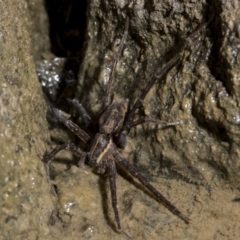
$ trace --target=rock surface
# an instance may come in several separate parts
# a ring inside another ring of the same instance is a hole
[[[48,221],[53,205],[49,194],[45,193],[49,191],[49,187],[46,181],[44,169],[40,160],[46,150],[45,143],[50,140],[47,125],[45,117],[46,113],[46,108],[41,89],[37,78],[32,55],[31,34],[29,23],[29,17],[28,8],[26,2],[22,0],[18,1],[10,0],[5,1],[1,1],[0,7],[1,11],[0,36],[0,56],[1,60],[0,69],[0,144],[1,148],[0,175],[0,239],[35,239],[39,236],[44,236],[48,234]]]
[[[136,239],[238,239],[240,235],[239,212],[239,140],[240,136],[239,85],[239,45],[240,40],[239,23],[239,1],[213,2],[208,4],[204,1],[147,1],[139,0],[131,2],[123,0],[95,0],[89,2],[85,50],[77,88],[77,97],[91,115],[97,119],[113,60],[123,33],[126,16],[130,19],[129,33],[117,67],[112,91],[114,100],[128,97],[130,107],[146,84],[150,76],[176,54],[183,40],[210,19],[214,11],[214,19],[195,41],[190,41],[181,59],[164,78],[158,80],[147,96],[140,110],[141,116],[147,116],[170,122],[181,122],[176,126],[165,128],[148,123],[131,130],[128,139],[128,146],[121,154],[129,161],[165,196],[190,218],[191,222],[187,225],[152,198],[137,181],[133,181],[123,170],[119,169],[120,175],[117,179],[118,205],[124,231]],[[43,167],[40,161],[46,149],[45,145],[49,140],[45,118],[45,106],[34,70],[29,38],[32,33],[27,22],[29,9],[24,1],[14,2],[9,0],[0,6],[6,15],[0,27],[1,55],[2,62],[1,67],[1,137],[2,155],[0,180],[1,184],[1,239],[125,239],[125,236],[114,232],[115,226],[109,191],[109,185],[105,178],[97,176],[89,167],[79,168],[59,162],[54,163],[54,183],[57,187],[58,198],[51,196]],[[72,155],[64,151],[57,159],[71,160]]]

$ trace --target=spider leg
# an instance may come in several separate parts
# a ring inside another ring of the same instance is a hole
[[[180,122],[168,122],[162,121],[152,118],[148,117],[144,117],[144,118],[139,119],[135,121],[134,121],[130,124],[130,128],[134,127],[141,124],[148,122],[150,122],[160,125],[161,127],[172,126],[180,124]]]
[[[107,167],[108,174],[110,185],[111,197],[112,201],[112,205],[114,212],[115,216],[115,220],[117,224],[118,231],[119,231],[125,235],[129,238],[131,238],[131,236],[127,233],[122,230],[120,220],[119,213],[117,205],[117,201],[116,184],[116,169],[115,162],[113,161],[109,161]]]
[[[93,123],[91,118],[83,106],[79,102],[77,99],[67,99],[67,101],[75,107],[78,112],[82,117],[84,123],[86,127],[88,127],[92,125]]]
[[[75,155],[81,159],[85,158],[87,154],[78,147],[75,145],[71,143],[65,143],[60,145],[59,145],[54,148],[50,153],[45,156],[44,157],[42,161],[46,164],[49,164],[55,156],[56,154],[62,150],[67,150],[71,152]]]
[[[113,211],[114,209],[115,218],[117,225],[118,230],[121,230],[121,226],[120,222],[119,213],[117,205],[117,201],[116,186],[116,167],[114,162],[113,161],[109,161],[107,166],[108,174],[110,185],[111,195],[112,203]]]
[[[126,115],[124,124],[122,128],[121,132],[125,132],[125,134],[127,134],[131,128],[131,124],[133,123],[135,115],[137,110],[141,105],[149,91],[157,80],[163,78],[167,73],[179,60],[183,54],[185,48],[190,40],[197,36],[197,34],[207,26],[212,20],[214,16],[213,14],[210,19],[191,34],[187,37],[185,41],[181,47],[178,53],[171,59],[159,70],[154,73],[150,78],[146,86],[143,90],[141,94],[137,99],[134,104],[129,110]]]
[[[167,63],[167,64],[154,74],[152,76],[148,82],[146,86],[139,97],[137,99],[132,107],[133,108],[130,108],[126,115],[125,121],[123,126],[122,128],[122,132],[126,132],[128,133],[131,128],[132,127],[130,127],[133,122],[137,109],[140,107],[147,94],[152,87],[156,81],[157,79],[161,79],[175,64],[181,57],[186,44],[184,44],[180,51],[168,62]]]
[[[159,192],[150,184],[148,183],[147,179],[146,179],[139,173],[138,172],[136,168],[126,160],[123,158],[118,154],[116,154],[115,157],[117,163],[118,163],[124,168],[134,177],[138,179],[153,195],[167,207],[172,213],[176,215],[180,218],[187,224],[190,222],[190,219],[182,214],[176,207]]]
[[[180,124],[180,122],[167,122],[158,120],[153,118],[145,117],[129,123],[129,129],[138,125],[148,122],[151,122],[160,125],[161,127],[172,126]],[[125,149],[127,141],[126,139],[127,135],[127,131],[121,131],[119,135],[113,136],[114,137],[114,141],[117,146],[122,149]]]
[[[121,40],[118,51],[115,56],[115,59],[111,70],[109,79],[107,87],[105,94],[105,95],[102,106],[102,111],[104,111],[110,104],[110,93],[112,85],[112,83],[116,67],[118,61],[122,50],[123,48],[124,43],[127,36],[129,25],[129,18],[127,17],[126,19],[124,33]]]
[[[63,124],[76,135],[85,143],[86,143],[90,140],[90,136],[83,130],[77,125],[70,120],[68,119],[64,116],[63,115],[60,110],[53,107],[49,107],[50,112],[57,118],[57,120]]]
[[[71,143],[64,143],[54,148],[49,154],[45,155],[42,161],[44,163],[44,167],[46,171],[47,179],[47,181],[51,188],[51,192],[56,196],[57,196],[57,194],[51,183],[50,177],[50,173],[49,166],[50,162],[52,161],[56,154],[62,150],[68,150],[72,152],[75,155],[79,157],[80,157],[80,163],[84,162],[85,159],[87,154],[80,149],[80,148],[75,145]]]

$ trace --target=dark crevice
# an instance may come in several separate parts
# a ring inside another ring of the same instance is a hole
[[[230,69],[229,63],[226,62],[221,54],[221,49],[223,41],[223,35],[222,33],[224,32],[222,20],[221,20],[220,16],[223,10],[222,9],[222,5],[221,1],[208,1],[211,6],[212,4],[214,11],[214,18],[210,25],[209,26],[209,36],[211,40],[212,44],[211,52],[209,56],[209,59],[207,64],[211,73],[215,78],[216,80],[221,81],[227,92],[227,93],[231,95],[233,89],[228,80],[230,77],[227,73],[226,69]]]
[[[87,1],[69,0],[45,0],[45,6],[48,14],[49,20],[49,25],[51,45],[52,52],[57,56],[62,57],[76,57],[81,55],[82,51],[84,37],[85,33],[86,23],[86,15]]]
[[[221,54],[221,49],[223,42],[223,35],[224,29],[222,29],[223,24],[222,23],[220,16],[222,12],[222,3],[219,1],[214,1],[210,0],[206,2],[212,7],[208,8],[211,10],[207,13],[206,11],[206,19],[213,14],[213,20],[209,23],[208,27],[207,36],[210,40],[212,44],[211,49],[207,49],[207,45],[202,47],[203,51],[202,52],[210,51],[207,64],[209,70],[211,74],[217,81],[221,82],[224,88],[228,94],[232,94],[232,86],[230,85],[228,80],[230,76],[228,76],[226,70],[230,67],[223,58]],[[204,112],[200,104],[205,101],[206,97],[204,92],[202,92],[197,102],[194,101],[192,111],[192,115],[198,123],[199,127],[205,129],[215,139],[220,142],[225,142],[230,143],[230,138],[226,129],[226,128],[221,121],[206,119],[203,113]],[[195,90],[193,85],[193,92],[197,91]]]
[[[59,87],[57,90],[57,96],[53,97],[58,100],[53,103],[59,107],[64,103],[66,98],[74,98],[77,83],[78,75],[82,57],[85,32],[86,28],[86,20],[87,0],[80,1],[76,0],[45,0],[45,7],[48,15],[49,21],[49,35],[51,43],[51,51],[56,57],[67,58],[59,74],[60,79],[59,82]]]
[[[198,126],[204,129],[218,141],[221,142],[225,142],[230,143],[230,141],[231,141],[227,131],[226,128],[221,121],[212,120],[208,119],[205,119],[204,115],[201,112],[201,110],[196,110],[198,109],[194,108],[192,110],[192,117],[193,115],[198,123]]]
[[[219,178],[225,179],[229,179],[230,176],[227,168],[225,167],[227,166],[223,166],[223,164],[215,162],[216,161],[208,161],[209,166],[211,166],[218,174]]]

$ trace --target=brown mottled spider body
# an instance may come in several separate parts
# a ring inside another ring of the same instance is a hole
[[[166,126],[178,124],[163,122],[150,118],[139,118],[138,120],[134,120],[137,111],[145,97],[157,79],[163,77],[168,71],[180,58],[186,46],[187,42],[186,40],[180,51],[163,67],[151,77],[147,85],[132,107],[128,107],[128,100],[120,100],[111,104],[110,103],[110,98],[111,86],[115,68],[126,38],[129,21],[127,18],[125,27],[125,31],[121,41],[117,55],[114,62],[107,87],[105,98],[103,100],[102,109],[102,113],[99,119],[98,131],[95,135],[91,137],[77,125],[63,115],[60,110],[49,106],[49,110],[54,117],[68,128],[86,144],[87,148],[87,152],[84,151],[79,147],[71,143],[59,145],[44,157],[43,161],[47,166],[58,152],[64,149],[70,151],[80,158],[79,165],[81,165],[86,162],[91,166],[97,169],[101,174],[105,173],[109,176],[112,204],[118,230],[122,232],[119,214],[117,205],[116,182],[116,163],[122,167],[134,177],[138,179],[155,197],[159,201],[163,203],[170,211],[187,223],[189,223],[189,218],[185,216],[169,201],[159,192],[138,172],[136,168],[120,155],[118,148],[124,149],[126,145],[126,137],[130,130],[137,125],[147,122],[152,122]],[[87,127],[91,125],[92,121],[81,104],[76,100],[68,100],[78,111],[82,116],[84,122]],[[190,36],[195,36],[198,30]]]

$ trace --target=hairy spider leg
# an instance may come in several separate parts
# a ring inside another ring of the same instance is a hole
[[[136,100],[133,106],[128,111],[125,118],[125,122],[124,123],[121,131],[119,135],[127,135],[131,128],[131,125],[135,125],[133,123],[135,115],[137,111],[137,110],[141,105],[149,91],[152,87],[156,81],[157,79],[161,79],[176,63],[181,57],[187,45],[190,40],[197,36],[197,34],[205,28],[212,20],[214,15],[212,15],[208,22],[207,22],[201,26],[195,31],[187,37],[184,43],[177,54],[171,59],[159,70],[154,73],[150,78],[146,86],[143,90],[139,97]],[[145,121],[141,122],[144,123],[144,122]]]
[[[43,161],[45,170],[46,170],[47,180],[48,184],[50,185],[51,191],[56,197],[57,195],[57,194],[52,184],[51,185],[50,174],[49,165],[57,153],[61,151],[62,150],[67,150],[71,152],[78,157],[80,157],[80,163],[84,162],[87,154],[86,153],[82,151],[82,149],[71,143],[65,143],[55,147],[50,153],[45,156],[44,157],[42,161]]]
[[[130,108],[126,115],[125,121],[123,126],[121,132],[125,132],[128,133],[131,127],[131,124],[133,124],[134,118],[138,108],[140,107],[147,94],[152,87],[156,81],[158,79],[162,78],[175,64],[180,58],[182,55],[184,47],[185,49],[185,44],[184,46],[179,53],[174,56],[167,64],[154,74],[153,74],[145,88],[135,102],[132,108]],[[145,121],[141,122],[144,123],[144,122]]]
[[[156,80],[162,78],[175,64],[180,58],[181,57],[186,46],[186,42],[182,47],[181,49],[173,58],[169,60],[170,61],[158,71],[154,74],[152,76],[149,80],[146,86],[143,90],[141,94],[137,99],[131,109],[130,107],[128,111],[126,114],[122,129],[120,131],[117,137],[116,138],[116,143],[117,141],[119,147],[123,149],[126,147],[126,137],[128,134],[131,128],[132,127],[143,123],[147,121],[143,119],[138,122],[134,122],[135,115],[137,111],[137,110],[141,105],[147,94],[152,87]]]
[[[139,180],[151,193],[155,196],[157,200],[163,203],[172,213],[176,215],[180,218],[187,224],[190,222],[190,219],[181,213],[181,211],[179,210],[169,201],[159,192],[150,184],[148,182],[146,178],[145,178],[139,173],[138,172],[136,168],[126,160],[119,155],[120,154],[115,154],[114,156],[117,163],[120,165],[129,172],[130,172],[131,175]]]
[[[67,99],[68,102],[74,106],[78,113],[82,116],[83,122],[86,127],[91,127],[93,124],[93,122],[90,116],[85,109],[81,103],[76,99]]]
[[[112,161],[108,161],[107,165],[107,169],[109,177],[110,187],[112,203],[112,207],[114,211],[115,219],[115,220],[117,224],[118,231],[119,231],[125,235],[129,238],[131,238],[131,236],[129,234],[122,230],[120,220],[118,208],[117,204],[117,200],[116,183],[116,168],[115,163],[113,159],[110,160]]]
[[[140,125],[147,122],[151,122],[160,126],[161,127],[174,126],[179,124],[182,123],[178,121],[176,122],[172,122],[160,121],[160,120],[149,117],[144,117],[137,120],[133,121],[130,122],[128,126],[129,126],[129,130],[130,129],[138,125]],[[118,147],[122,149],[124,149],[126,146],[127,142],[126,137],[128,133],[127,131],[121,131],[119,135],[114,136],[114,140]]]
[[[114,211],[116,223],[117,223],[117,227],[120,231],[121,229],[121,227],[119,213],[117,205],[117,201],[116,186],[116,167],[114,161],[108,161],[107,167],[107,171],[109,175],[110,188],[111,192],[112,206]]]
[[[78,157],[80,157],[80,159],[78,163],[79,166],[83,165],[84,162],[87,154],[80,149],[80,148],[75,145],[71,143],[65,143],[55,147],[50,153],[45,156],[44,157],[42,161],[43,161],[46,172],[47,178],[47,180],[51,188],[51,190],[55,196],[57,195],[54,189],[51,184],[50,180],[50,176],[49,165],[51,161],[58,152],[62,150],[68,150]],[[73,123],[73,122],[62,115],[61,111],[53,107],[49,106],[49,110],[52,115],[55,116],[58,121],[62,123],[77,136],[85,143],[86,143],[90,140],[90,136],[77,125]]]
[[[180,124],[180,122],[179,121],[175,122],[171,122],[161,121],[160,120],[149,117],[144,117],[132,122],[129,127],[130,127],[131,130],[131,128],[136,126],[147,122],[151,122],[159,125],[162,127],[172,126]]]
[[[179,124],[182,123],[178,121],[176,122],[172,122],[160,121],[160,120],[148,117],[144,117],[129,123],[129,129],[130,129],[138,125],[140,125],[147,122],[151,122],[155,124],[162,126],[160,127],[174,126]],[[125,148],[127,143],[126,138],[128,132],[126,131],[122,132],[121,131],[119,135],[113,136],[114,137],[114,141],[119,148],[123,149]]]
[[[81,159],[86,157],[87,154],[83,151],[81,151],[83,150],[72,143],[65,143],[60,145],[59,145],[55,147],[52,151],[43,158],[43,162],[46,164],[49,164],[55,156],[56,154],[62,150],[67,150],[71,152],[78,157],[82,158]]]
[[[58,121],[65,125],[65,126],[77,136],[85,143],[89,142],[90,140],[90,136],[83,130],[77,125],[70,120],[65,117],[61,114],[61,111],[53,107],[51,107],[51,113],[56,117]]]
[[[126,19],[124,33],[121,40],[118,51],[115,56],[113,65],[111,69],[109,80],[107,86],[106,93],[105,91],[105,96],[103,100],[102,109],[102,113],[110,104],[110,95],[112,84],[113,79],[116,67],[118,61],[122,50],[124,45],[124,43],[127,37],[129,25],[129,18],[127,17]]]

